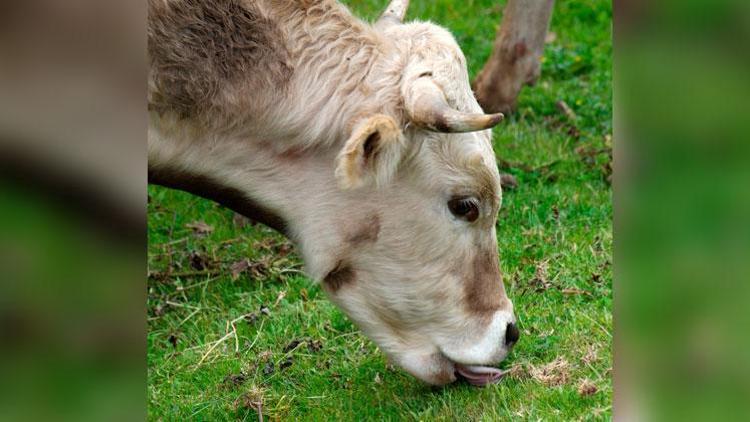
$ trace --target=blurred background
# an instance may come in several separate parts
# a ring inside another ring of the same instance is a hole
[[[70,0],[63,2],[32,0],[0,4],[0,375],[0,419],[113,420],[145,418],[146,128],[145,2]],[[747,419],[750,412],[743,401],[750,397],[750,360],[744,348],[750,339],[750,222],[749,116],[744,102],[750,97],[750,3],[742,0],[615,1],[615,122],[615,418],[641,420]]]
[[[747,350],[750,319],[747,303],[750,296],[750,158],[749,125],[746,101],[750,92],[750,3],[743,1],[615,1],[614,110],[615,114],[615,415],[650,420],[746,420],[750,414],[746,401],[750,394],[750,361]]]
[[[146,221],[145,2],[31,0],[22,2],[3,2],[0,6],[0,420],[106,420],[143,419],[145,415],[145,275]]]

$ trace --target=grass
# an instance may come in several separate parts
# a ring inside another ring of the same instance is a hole
[[[521,341],[503,365],[515,370],[500,383],[481,390],[461,383],[434,390],[388,364],[376,347],[300,272],[301,261],[284,238],[263,227],[238,224],[232,212],[198,197],[153,186],[149,187],[148,224],[148,409],[149,419],[178,420],[257,419],[259,406],[266,418],[319,420],[338,419],[490,420],[514,418],[538,420],[611,419],[612,410],[612,190],[607,179],[611,168],[611,4],[607,0],[556,3],[550,28],[556,37],[545,48],[541,81],[522,92],[517,113],[495,129],[494,143],[503,171],[515,175],[520,186],[505,192],[497,229],[507,292],[514,302],[522,333]],[[451,29],[465,52],[473,77],[489,54],[504,1],[413,1],[408,18],[429,19]],[[353,0],[346,2],[357,15],[373,20],[384,6],[385,1]],[[575,111],[576,117],[565,117],[554,105],[562,99]],[[247,267],[234,278],[230,269],[246,258]],[[200,235],[201,227],[188,227],[196,221],[204,221],[211,229]],[[173,275],[161,276],[171,266]]]

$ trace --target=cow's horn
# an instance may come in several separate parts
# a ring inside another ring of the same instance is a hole
[[[407,9],[409,4],[409,0],[392,0],[387,7],[376,23],[381,25],[394,22],[401,23],[405,17]]]
[[[449,106],[441,89],[429,78],[423,77],[416,80],[406,94],[405,101],[406,110],[412,122],[417,125],[437,132],[452,133],[477,131],[491,128],[498,124],[505,116],[501,113],[494,114],[472,113],[467,113],[456,110]]]

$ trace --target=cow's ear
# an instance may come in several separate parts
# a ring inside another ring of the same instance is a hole
[[[337,156],[335,175],[341,188],[346,189],[356,188],[368,184],[374,184],[380,186],[387,184],[395,173],[400,162],[405,143],[403,134],[394,119],[385,115],[377,114],[361,120],[354,125],[351,135]]]

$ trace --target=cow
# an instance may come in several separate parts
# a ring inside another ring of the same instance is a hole
[[[148,78],[148,182],[184,190],[215,201],[285,234],[299,249],[308,275],[322,286],[328,297],[396,364],[425,383],[444,386],[462,376],[479,384],[499,378],[500,370],[490,367],[504,360],[519,336],[512,305],[506,294],[500,272],[495,225],[501,201],[501,183],[491,143],[491,128],[501,121],[503,114],[484,114],[471,92],[465,58],[450,31],[429,22],[402,23],[409,2],[393,0],[374,24],[365,23],[333,0],[148,0]]]

